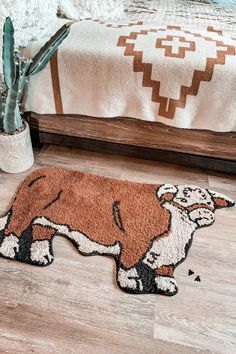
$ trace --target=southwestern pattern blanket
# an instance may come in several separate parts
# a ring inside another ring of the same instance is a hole
[[[148,1],[147,6],[151,13],[145,12],[143,6],[140,13],[130,11],[124,20],[107,22],[95,21],[81,21],[72,25],[69,37],[51,60],[51,65],[31,80],[25,105],[25,110],[43,114],[72,114],[96,117],[129,117],[154,122],[159,122],[179,128],[206,129],[221,132],[236,131],[236,91],[235,87],[236,67],[236,29],[233,12],[227,12],[209,5],[196,2],[170,1]],[[41,44],[36,41],[27,50],[34,52]]]

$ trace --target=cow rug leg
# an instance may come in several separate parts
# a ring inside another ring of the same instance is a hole
[[[157,289],[157,293],[161,293],[162,294],[171,296],[176,294],[178,291],[177,283],[174,277],[164,276],[156,276],[155,280]]]
[[[130,269],[126,270],[120,267],[118,270],[118,275],[117,280],[120,287],[127,292],[138,293],[142,293],[144,289],[143,283],[138,273],[138,270],[134,267]]]
[[[13,234],[11,234],[9,235],[4,237],[3,235],[2,238],[0,249],[0,254],[5,257],[7,258],[14,259],[17,254],[18,254],[19,250],[19,238]]]
[[[50,228],[44,227],[37,225],[30,224],[27,228],[21,235],[17,235],[13,229],[5,235],[3,230],[0,239],[0,253],[3,257],[17,260],[32,264],[41,266],[45,266],[51,264],[54,259],[52,247],[52,239],[55,233],[55,230]],[[8,226],[8,231],[10,229]]]
[[[153,271],[148,267],[141,263],[138,264],[138,265],[127,270],[120,266],[118,268],[118,276],[117,278],[119,286],[125,291],[131,293],[157,293],[169,296],[175,295],[178,291],[177,283],[173,275],[173,268],[168,266],[159,268]]]
[[[40,241],[34,241],[31,246],[30,251],[30,256],[31,260],[34,264],[43,265],[47,265],[53,262],[54,258],[54,257],[51,251],[51,242],[47,240],[41,240],[43,241],[38,240]]]
[[[171,266],[164,266],[157,268],[155,271],[155,280],[157,293],[161,293],[162,294],[171,296],[176,294],[178,291],[177,283],[174,277],[174,268]]]
[[[32,263],[39,265],[45,266],[52,263],[54,259],[52,247],[52,239],[55,234],[56,231],[54,229],[46,227],[39,225],[32,225],[32,241],[30,249],[30,259]]]
[[[1,255],[7,258],[14,259],[16,255],[19,251],[19,238],[13,233],[12,233],[5,237],[4,230],[7,226],[10,216],[10,212],[0,219],[0,255]]]

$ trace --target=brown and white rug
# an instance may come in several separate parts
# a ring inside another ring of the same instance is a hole
[[[182,186],[166,184],[145,184],[116,180],[75,171],[52,167],[38,170],[29,175],[22,184],[8,213],[0,219],[0,255],[7,258],[13,259],[40,266],[45,266],[53,262],[54,257],[52,243],[54,236],[59,235],[66,237],[72,242],[80,253],[87,256],[94,255],[105,255],[114,257],[117,264],[117,281],[120,287],[129,293],[161,293],[167,295],[175,295],[178,289],[174,274],[175,268],[184,261],[191,245],[194,231],[201,227],[210,226],[214,221],[215,217],[214,213],[217,208],[234,206],[234,201],[219,193],[195,186]]]

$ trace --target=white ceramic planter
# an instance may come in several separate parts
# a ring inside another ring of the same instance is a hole
[[[23,172],[27,170],[32,166],[34,162],[34,158],[31,140],[29,126],[27,122],[25,122],[25,129],[21,132],[14,135],[4,135],[0,134],[0,168],[4,171],[8,173],[19,173]]]

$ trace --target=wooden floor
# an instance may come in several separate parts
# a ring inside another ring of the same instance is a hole
[[[197,231],[188,258],[175,272],[180,292],[172,298],[156,295],[130,295],[123,292],[117,287],[115,280],[115,265],[112,259],[103,257],[84,257],[78,254],[67,240],[58,237],[54,242],[55,260],[51,266],[44,268],[27,265],[17,262],[0,259],[0,353],[87,353],[126,354],[130,353],[167,354],[214,353],[231,354],[236,353],[236,208],[217,210],[216,222],[213,226]],[[185,168],[167,164],[101,154],[54,146],[46,146],[40,151],[36,151],[36,162],[32,170],[47,165],[57,165],[117,178],[156,183],[196,184],[222,192],[236,200],[236,176],[232,176]],[[0,207],[1,215],[5,212],[14,196],[14,192],[27,173],[16,175],[8,175],[0,172]],[[199,284],[193,278],[199,274],[202,280]],[[194,276],[188,277],[189,268],[195,272]]]

